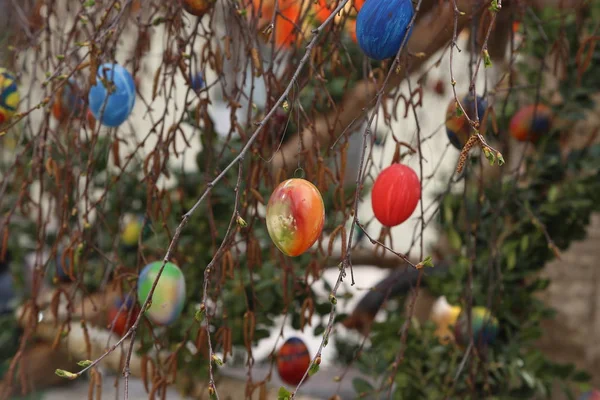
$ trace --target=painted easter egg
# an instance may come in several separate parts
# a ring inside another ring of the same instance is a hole
[[[549,107],[542,104],[531,105],[521,108],[511,119],[509,127],[510,134],[519,141],[528,141],[535,142],[542,136],[546,134],[550,131],[552,123],[552,113]]]
[[[407,220],[412,214],[416,208],[421,196],[421,190],[419,178],[413,169],[405,165],[395,163],[383,170],[376,179],[372,191],[372,206],[375,217],[385,226],[390,227],[396,226]]]
[[[459,150],[463,148],[471,134],[472,128],[468,122],[466,116],[462,113],[459,117],[457,114],[457,105],[455,99],[451,99],[447,107],[445,127],[448,138],[452,145]],[[472,94],[467,94],[462,97],[461,102],[464,109],[472,120],[475,115],[475,103]],[[486,100],[482,96],[477,96],[477,112],[479,119],[479,124],[483,123],[484,115],[488,105]]]
[[[589,391],[582,394],[581,395],[578,399],[579,400],[600,400],[600,391],[595,389],[590,391]]]
[[[85,107],[85,103],[83,97],[83,93],[73,78],[70,78],[58,91],[56,94],[52,110],[53,115],[57,120],[62,121],[68,120],[71,117],[76,118],[80,118],[84,115]]]
[[[411,0],[367,0],[358,13],[356,23],[356,35],[359,46],[368,57],[378,60],[382,60],[393,57],[397,54],[407,32],[407,28],[413,16],[413,5]]]
[[[207,13],[211,9],[214,4],[216,0],[182,0],[182,3],[184,10],[193,15],[200,17]]]
[[[270,197],[266,211],[266,220],[268,232],[275,245],[285,254],[289,256],[298,256],[310,248],[320,236],[324,225],[325,213],[323,199],[318,189],[309,181],[298,178],[293,178],[280,183]]]
[[[88,98],[89,102],[89,107],[95,119],[104,125],[110,127],[116,127],[120,125],[128,118],[132,111],[135,103],[136,94],[135,89],[135,84],[132,75],[123,67],[117,64],[105,63],[100,66],[97,71],[97,83],[90,89]]]
[[[16,79],[13,74],[4,68],[0,68],[0,124],[10,119],[14,115],[17,110],[20,99]]]
[[[146,220],[144,216],[140,215],[135,216],[131,215],[126,216],[126,221],[127,221],[121,234],[121,241],[125,247],[130,248],[136,247],[138,245],[138,241],[141,235],[142,240],[146,239],[150,233],[150,224]]]
[[[131,296],[125,301],[121,298],[116,298],[112,306],[108,311],[108,330],[114,322],[111,330],[121,337],[129,330],[134,323],[138,315],[140,310],[138,306],[134,304],[133,297]]]
[[[201,73],[199,71],[191,76],[190,77],[190,81],[192,89],[197,92],[204,88],[205,84],[205,82]]]
[[[483,346],[491,345],[495,342],[498,332],[498,320],[484,307],[473,307],[472,309],[471,322],[474,344],[478,346]],[[456,342],[462,346],[466,346],[469,344],[470,340],[468,329],[468,318],[467,313],[463,310],[460,314],[454,328],[454,334]]]
[[[168,261],[165,266],[157,285],[152,298],[151,306],[146,310],[146,314],[152,322],[158,325],[168,325],[174,322],[180,315],[183,310],[186,293],[186,286],[184,276],[182,272],[178,266]],[[163,261],[155,261],[145,266],[139,276],[137,289],[138,295],[138,300],[141,307],[144,303],[161,268]]]
[[[451,327],[454,327],[457,320],[461,312],[461,308],[457,306],[453,306],[448,303],[445,296],[441,296],[436,301],[431,309],[430,320],[435,323],[437,328],[434,334],[442,344],[448,344],[453,337],[453,333]]]
[[[72,281],[70,274],[70,267],[71,263],[70,256],[63,251],[61,251],[56,254],[54,265],[49,268],[51,268],[47,276],[55,283],[61,282],[63,283],[67,283]],[[75,269],[73,272],[75,276]]]
[[[291,337],[280,348],[277,355],[277,366],[279,375],[284,382],[291,385],[297,385],[299,384],[310,365],[311,359],[308,349],[304,342],[300,339],[296,337]]]

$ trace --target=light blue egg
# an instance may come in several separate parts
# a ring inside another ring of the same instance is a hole
[[[88,98],[89,102],[89,107],[94,117],[104,125],[110,127],[116,127],[120,125],[128,118],[132,111],[135,103],[136,94],[135,89],[135,84],[132,75],[123,67],[117,64],[105,63],[98,68],[97,75],[97,83],[90,89]],[[102,80],[106,81],[109,87],[114,86],[113,91],[109,93]]]
[[[358,13],[356,24],[356,34],[358,43],[365,54],[371,58],[378,60],[382,60],[393,57],[397,54],[401,46],[409,24],[414,14],[413,6],[411,0],[366,0],[364,4]]]

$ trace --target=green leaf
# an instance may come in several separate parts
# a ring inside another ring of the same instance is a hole
[[[90,366],[93,362],[90,360],[82,360],[77,363],[80,367],[85,367],[83,368]]]
[[[362,378],[354,378],[352,382],[352,384],[357,394],[365,394],[370,393],[374,391],[374,389],[371,383]]]
[[[77,374],[64,370],[60,369],[56,369],[55,374],[60,377],[72,380],[76,379],[78,376]]]
[[[315,362],[310,368],[309,371],[308,375],[311,376],[312,376],[318,372],[320,368],[320,365]]]
[[[278,393],[278,400],[290,400],[291,398],[291,394],[286,388],[282,386],[279,390]]]

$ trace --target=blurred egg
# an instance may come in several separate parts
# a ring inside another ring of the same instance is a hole
[[[430,318],[436,325],[437,329],[434,333],[441,343],[445,344],[449,343],[453,336],[451,327],[455,325],[461,311],[461,308],[457,306],[451,306],[446,300],[445,296],[442,296],[437,299],[432,308]]]
[[[121,241],[125,247],[130,248],[136,247],[141,236],[142,240],[146,239],[149,235],[150,231],[150,226],[148,222],[144,216],[138,215],[134,216],[129,214],[126,218],[126,222],[123,230],[121,234]]]
[[[97,71],[97,83],[90,90],[88,98],[89,102],[89,107],[94,117],[104,125],[110,127],[116,127],[120,125],[128,118],[132,111],[135,103],[136,94],[134,81],[132,75],[123,67],[118,64],[105,63],[101,65]]]
[[[204,88],[205,84],[205,82],[201,73],[199,72],[198,72],[190,76],[190,80],[191,86],[192,89],[197,92]]]
[[[498,320],[484,307],[472,307],[471,323],[474,342],[475,346],[486,346],[491,345],[495,342],[498,332]],[[470,340],[468,328],[468,316],[466,312],[462,310],[455,325],[454,334],[456,342],[462,346],[466,346],[469,344]]]
[[[14,75],[4,68],[0,68],[0,124],[8,120],[16,113],[20,99],[20,96]]]
[[[582,394],[578,399],[579,400],[600,400],[600,391],[595,389],[590,391],[589,391]]]
[[[186,285],[184,275],[178,266],[168,261],[165,266],[152,297],[151,306],[146,310],[146,314],[151,321],[158,325],[168,325],[174,322],[180,315],[183,310],[186,296]],[[137,291],[139,303],[141,307],[147,298],[160,269],[164,261],[155,261],[145,266],[139,275]]]
[[[421,197],[421,185],[418,177],[414,170],[408,166],[399,163],[395,163],[382,170],[377,177],[373,185],[371,198],[372,208],[375,216],[380,223],[387,227],[394,227],[406,221],[412,214],[415,210]]]
[[[53,115],[57,120],[62,121],[68,120],[70,117],[75,118],[80,118],[84,115],[85,107],[85,103],[83,98],[83,94],[81,90],[74,79],[70,78],[58,91],[56,94],[52,110]]]
[[[540,137],[549,133],[552,123],[552,113],[549,107],[542,104],[535,105],[529,105],[522,108],[511,118],[509,129],[511,136],[512,136],[519,141],[525,141],[536,142]]]
[[[108,312],[108,329],[114,321],[114,325],[112,331],[116,333],[117,335],[122,336],[128,331],[135,321],[140,310],[139,307],[134,304],[133,296],[129,296],[125,302],[123,298],[117,298],[109,309]]]
[[[290,385],[298,385],[306,372],[310,365],[311,359],[308,349],[304,342],[300,339],[296,337],[292,337],[287,340],[280,348],[277,355],[277,366],[279,375],[284,382]]]
[[[463,148],[471,134],[472,128],[464,114],[457,115],[457,106],[456,101],[453,97],[450,101],[447,108],[445,125],[448,138],[452,145],[459,150]],[[469,118],[474,119],[475,115],[475,103],[472,94],[468,93],[461,98],[461,103]],[[479,119],[479,124],[483,123],[484,115],[488,105],[486,100],[482,96],[477,96],[477,112]]]

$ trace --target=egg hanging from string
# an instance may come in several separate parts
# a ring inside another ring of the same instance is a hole
[[[5,68],[0,68],[0,124],[7,121],[16,113],[20,99],[20,96],[15,76]]]
[[[290,385],[298,385],[308,369],[310,365],[311,359],[307,346],[300,338],[292,337],[287,340],[280,348],[277,355],[277,368],[279,375],[284,382]]]
[[[413,5],[411,0],[368,0],[361,7],[356,20],[356,35],[359,46],[367,56],[376,60],[384,60],[395,56],[400,49],[406,35],[410,36],[412,31],[406,31],[413,17],[414,12]]]
[[[421,197],[421,190],[419,178],[413,169],[405,165],[396,163],[383,170],[377,177],[373,186],[371,196],[373,212],[375,216],[381,224],[387,227],[394,227],[406,221],[414,212]]]
[[[170,325],[178,319],[182,312],[184,307],[186,295],[186,284],[184,276],[180,268],[171,262],[167,262],[155,289],[151,302],[151,306],[146,310],[146,314],[149,319],[156,324],[161,326]],[[138,283],[137,290],[139,305],[143,306],[157,277],[163,263],[163,261],[155,261],[145,266],[138,278]]]
[[[552,112],[550,108],[543,104],[533,104],[524,107],[514,114],[510,121],[509,130],[511,136],[521,142],[525,141],[536,142],[541,137],[549,133],[552,125]]]
[[[300,178],[293,178],[280,183],[273,192],[267,205],[266,216],[267,230],[274,244],[285,254],[289,256],[297,256],[308,250],[317,240],[321,234],[325,219],[325,212],[323,200],[320,192],[311,182]]]
[[[96,84],[90,89],[88,99],[89,103],[89,107],[94,117],[103,125],[110,127],[117,127],[127,120],[131,113],[135,104],[136,93],[135,84],[132,76],[127,69],[118,64],[106,63],[98,67],[97,73]]]
[[[484,307],[477,306],[472,308],[471,313],[471,328],[475,346],[488,346],[494,344],[498,334],[499,327],[497,318],[493,316],[489,310]],[[470,340],[468,326],[468,317],[467,313],[463,308],[454,327],[454,334],[456,343],[463,347],[468,346]]]

